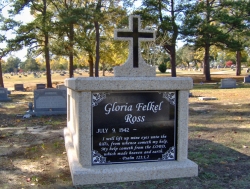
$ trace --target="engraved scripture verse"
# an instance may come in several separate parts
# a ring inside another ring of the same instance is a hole
[[[136,136],[127,137],[119,136],[113,136],[109,138],[107,138],[103,137],[103,141],[99,143],[99,147],[100,146],[104,156],[120,156],[120,158],[118,159],[125,160],[144,160],[150,159],[150,155],[152,154],[163,153],[163,150],[166,149],[167,140],[167,136],[163,134],[164,135],[158,136],[140,136],[142,137]],[[129,128],[128,128],[124,131],[129,132]],[[119,130],[123,132],[121,129]]]

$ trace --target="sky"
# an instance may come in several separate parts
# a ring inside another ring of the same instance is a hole
[[[29,10],[28,8],[23,8],[25,9],[21,12],[22,13],[14,18],[18,21],[21,21],[25,23],[27,23],[33,20],[33,17],[30,15]],[[16,52],[12,52],[11,55],[11,56],[15,56],[19,58],[23,61],[26,60],[27,48],[23,48],[22,50]],[[6,7],[2,10],[2,13],[4,17],[8,17],[8,11],[9,7],[8,6]],[[13,34],[11,32],[7,32],[5,35],[9,38],[13,37]],[[5,44],[0,44],[0,47],[5,47]],[[5,60],[9,57],[5,57],[7,58],[2,58]]]

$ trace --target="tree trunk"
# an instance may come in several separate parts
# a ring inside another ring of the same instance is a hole
[[[178,28],[175,22],[175,17],[176,19],[175,12],[174,0],[171,0],[171,18],[173,34],[171,42],[170,50],[171,66],[171,75],[172,77],[176,77],[176,47],[175,49],[176,45],[176,41],[178,34]]]
[[[175,46],[170,46],[172,47],[171,50],[170,55],[171,69],[171,75],[172,77],[176,77],[176,53]]]
[[[47,84],[47,88],[52,88],[51,73],[50,67],[50,63],[49,46],[49,35],[45,28],[46,28],[46,19],[47,1],[45,0],[43,0],[43,22],[44,32],[45,30],[44,34],[45,38],[44,37],[45,42],[44,40],[45,50],[44,48],[46,67]]]
[[[88,58],[89,66],[89,77],[93,77],[93,65],[94,67],[93,63],[94,65],[93,61],[93,57],[89,52],[89,60]]]
[[[0,87],[4,87],[3,79],[2,70],[2,63],[1,62],[2,58],[0,56]]]
[[[105,63],[103,61],[102,65],[102,69],[103,67],[102,72],[102,76],[105,76],[105,72],[106,68],[105,67]]]
[[[236,54],[236,76],[240,76],[241,74],[241,51],[237,51]]]
[[[172,77],[176,77],[176,54],[175,45],[169,45],[165,44],[164,47],[164,48],[168,53],[170,55],[171,71],[171,75]]]
[[[73,69],[74,71],[73,64],[73,57],[74,59],[73,50],[74,47],[73,46],[74,35],[74,31],[73,24],[70,24],[70,46],[69,50],[70,48],[69,57],[69,76],[70,78],[74,77],[74,74]]]
[[[209,56],[210,56],[209,52],[210,48],[210,37],[209,33],[205,32],[203,36],[206,40],[205,41],[205,50],[203,72],[205,76],[205,80],[207,81],[211,81],[210,70]],[[210,2],[209,0],[206,0],[206,17],[205,19],[206,25],[209,25],[211,17]]]
[[[99,29],[99,25],[98,21],[95,21],[94,24],[95,24],[96,36],[96,52],[95,67],[95,77],[99,77],[99,66],[100,54],[99,49],[100,51],[99,47],[100,49],[100,36]]]
[[[45,56],[46,68],[47,84],[47,88],[52,88],[51,74],[50,65],[50,58],[48,44],[48,35],[45,35]]]
[[[170,56],[171,70],[171,75],[172,77],[176,77],[176,48],[175,50],[177,35],[178,37],[178,27],[175,21],[176,16],[175,15],[175,11],[174,0],[172,0],[170,1],[171,11],[171,23],[173,34],[170,44],[165,43],[163,46],[163,47]],[[159,1],[159,5],[158,9],[159,13],[159,17],[161,24],[164,24],[164,21],[162,13],[162,6],[161,1]]]
[[[206,43],[205,49],[204,64],[204,72],[206,81],[211,81],[210,70],[209,56],[209,52],[210,46],[207,44]]]

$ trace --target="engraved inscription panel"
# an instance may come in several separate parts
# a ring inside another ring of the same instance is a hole
[[[92,131],[92,164],[94,165],[120,163],[125,163],[151,161],[163,161],[176,160],[176,103],[176,91],[153,92],[144,91],[146,92],[127,92],[121,93],[111,92],[113,93],[104,92],[92,93],[92,99],[93,112],[92,119],[93,124]]]
[[[43,96],[39,97],[36,101],[36,108],[65,108],[65,99],[61,96]]]

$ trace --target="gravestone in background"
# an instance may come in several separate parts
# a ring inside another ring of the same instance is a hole
[[[17,91],[24,91],[24,85],[22,84],[14,84],[14,90]]]
[[[223,89],[232,88],[236,88],[236,80],[234,79],[229,78],[227,79],[221,79],[221,88]]]
[[[246,76],[248,77],[244,77],[244,83],[250,83],[250,75]]]
[[[47,84],[36,84],[36,89],[45,89],[46,85]]]
[[[78,185],[118,182],[148,180],[198,176],[198,165],[188,159],[188,106],[189,90],[193,88],[192,78],[174,77],[155,77],[155,67],[146,64],[142,58],[140,46],[141,41],[155,40],[155,33],[150,30],[141,30],[140,25],[140,17],[131,15],[129,19],[130,27],[126,30],[115,30],[115,39],[125,40],[129,40],[129,59],[121,66],[114,68],[115,77],[98,77],[92,78],[86,77],[70,78],[65,80],[65,84],[67,88],[67,127],[64,131],[65,143],[73,184]]]
[[[34,112],[33,114],[37,116],[42,115],[55,115],[66,114],[67,112],[67,104],[66,91],[57,89],[47,88],[49,89],[44,89],[34,90]]]
[[[11,101],[11,100],[8,96],[8,92],[7,88],[0,87],[0,102]]]
[[[67,90],[67,87],[63,84],[59,84],[56,86],[58,88],[56,89]]]

